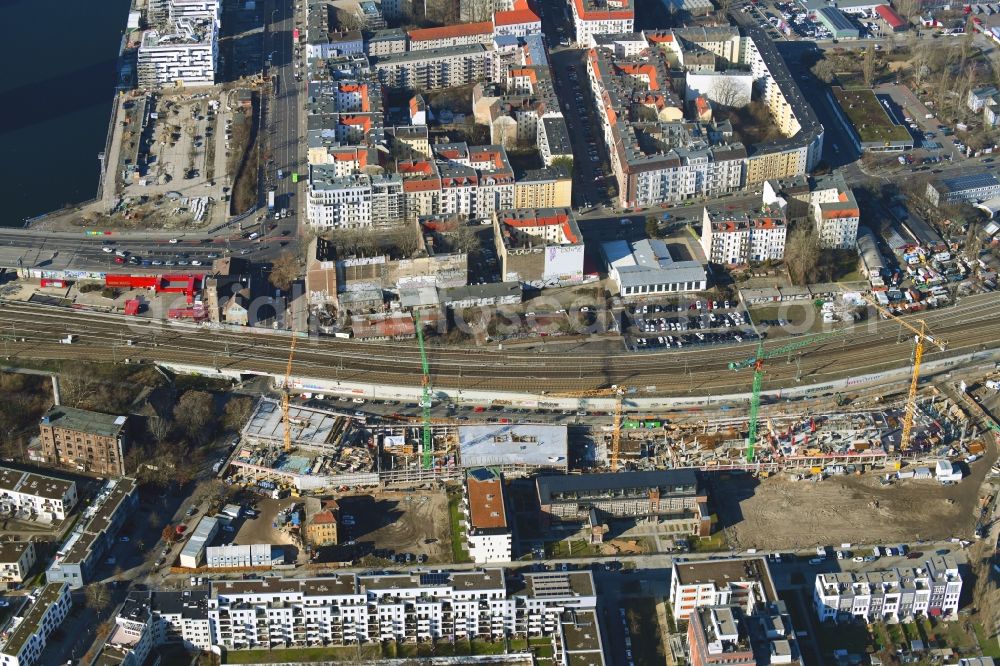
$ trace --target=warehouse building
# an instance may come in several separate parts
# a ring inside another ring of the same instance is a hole
[[[816,12],[816,16],[820,23],[824,25],[830,32],[834,39],[859,39],[860,35],[860,31],[839,9],[829,6],[825,6],[819,8]]]
[[[699,491],[696,473],[694,469],[674,469],[672,470],[632,472],[626,474],[608,473],[556,476],[541,476],[535,480],[542,522],[546,524],[571,523],[589,524],[593,530],[608,520],[633,519],[646,519],[666,531],[682,535],[709,536],[711,529],[707,495]]]
[[[190,568],[196,568],[202,565],[208,545],[218,533],[222,525],[219,517],[204,516],[200,520],[192,534],[182,550],[180,556],[180,566]]]
[[[682,293],[707,289],[707,276],[704,268],[697,260],[674,261],[666,244],[660,239],[645,239],[633,243],[625,240],[617,240],[602,244],[602,251],[609,276],[616,283],[620,297],[630,298],[669,293]]]
[[[58,405],[50,409],[42,418],[39,426],[41,451],[46,462],[79,471],[85,471],[104,476],[122,476],[126,474],[125,459],[130,443],[127,416],[112,415]]]
[[[941,179],[927,184],[926,197],[933,205],[937,206],[943,202],[948,203],[963,202],[974,203],[991,199],[1000,196],[1000,182],[993,173],[984,172]]]

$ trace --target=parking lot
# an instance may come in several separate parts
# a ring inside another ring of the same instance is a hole
[[[374,493],[345,496],[337,499],[341,520],[337,546],[321,549],[317,561],[343,561],[374,557],[402,563],[415,562],[451,562],[449,513],[447,495],[442,491],[410,492],[383,491]]]
[[[623,331],[626,336],[626,346],[635,351],[673,347],[677,348],[714,344],[738,343],[758,339],[758,335],[749,316],[738,303],[726,300],[708,299],[700,299],[688,302],[649,304],[627,306],[623,314]]]

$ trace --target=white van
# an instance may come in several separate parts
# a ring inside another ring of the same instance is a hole
[[[248,237],[249,240],[254,240],[258,238],[260,233],[256,232],[252,232]]]

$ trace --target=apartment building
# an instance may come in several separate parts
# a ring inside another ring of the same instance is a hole
[[[644,471],[625,474],[608,473],[536,477],[536,488],[542,522],[546,524],[573,523],[585,523],[594,527],[609,520],[634,519],[655,520],[662,530],[684,535],[709,536],[711,528],[707,495],[699,490],[696,473],[692,468],[657,471]]]
[[[376,575],[337,574],[319,579],[271,579],[211,582],[208,604],[214,643],[227,649],[277,646],[298,642],[313,645],[333,645],[394,640],[402,642],[514,636],[551,636],[557,632],[559,615],[568,607],[593,610],[597,604],[590,572],[559,572],[524,575],[522,582],[507,584],[502,568],[485,570],[424,572]]]
[[[711,197],[741,190],[769,179],[806,174],[819,162],[824,131],[767,35],[755,28],[715,27],[711,28],[687,28],[644,33],[645,49],[636,49],[633,42],[611,36],[597,40],[587,59],[587,76],[598,105],[603,137],[609,149],[612,171],[618,183],[619,206],[642,207],[699,196]],[[728,124],[712,122],[707,98],[700,95],[701,107],[689,109],[688,97],[703,93],[721,99],[722,91],[735,87],[742,91],[737,97],[745,97],[749,80],[768,108],[781,137],[755,145],[740,143]],[[670,73],[679,69],[686,73],[683,85]]]
[[[137,63],[138,82],[140,87],[150,89],[169,87],[209,86],[214,84],[218,58],[218,35],[220,24],[220,3],[216,0],[189,2],[185,0],[169,0],[169,18],[156,28],[143,33],[138,50]]]
[[[77,490],[75,482],[34,473],[24,472],[0,466],[0,507],[10,511],[24,512],[30,519],[46,522],[65,520],[78,501]]]
[[[104,476],[122,476],[126,475],[125,456],[131,443],[127,416],[116,416],[58,405],[50,409],[42,418],[39,426],[41,453],[47,463],[62,466],[73,470],[84,471]]]
[[[368,56],[373,57],[402,53],[407,50],[408,38],[406,32],[399,28],[377,30],[369,36],[365,43],[366,53]]]
[[[362,173],[352,173],[348,175],[335,175],[343,168],[336,165],[316,165],[310,167],[310,173],[307,206],[308,220],[312,226],[322,229],[390,226],[398,223],[402,219],[405,202],[402,178],[396,175],[370,175]]]
[[[696,608],[720,606],[735,606],[748,613],[760,605],[778,601],[776,589],[765,559],[760,557],[718,560],[673,562],[669,597],[675,621],[687,620]]]
[[[749,612],[738,606],[726,605],[697,607],[688,616],[687,638],[691,666],[758,666],[762,664],[803,664],[795,634],[783,603],[778,602],[759,606]]]
[[[528,170],[516,178],[514,186],[514,209],[529,208],[569,208],[572,204],[572,178],[567,170],[561,166],[556,166],[540,169]]]
[[[852,191],[840,174],[835,174],[818,180],[811,194],[811,206],[813,219],[820,244],[823,248],[838,249],[851,249],[856,246],[860,216],[860,209]]]
[[[209,650],[212,646],[212,634],[207,612],[207,590],[188,590],[179,592],[140,590],[131,590],[115,615],[113,629],[90,666],[142,666],[156,648],[165,645],[177,645],[189,650]]]
[[[34,541],[2,541],[0,545],[0,584],[8,585],[22,583],[36,562],[37,556]]]
[[[542,30],[540,17],[531,9],[527,0],[515,0],[512,4],[510,9],[496,11],[493,16],[494,36],[508,36],[525,37],[531,34],[540,34]]]
[[[868,622],[899,622],[918,617],[934,617],[940,620],[957,620],[959,603],[963,582],[956,561],[950,556],[928,558],[922,565],[914,567],[899,567],[887,570],[862,573],[849,572],[817,574],[815,583],[813,599],[819,621],[831,620],[838,622],[858,618]]]
[[[570,208],[543,208],[539,209],[501,210],[493,216],[494,239],[501,267],[501,278],[506,281],[518,281],[538,288],[579,282],[583,280],[584,250],[583,239],[573,213]]]
[[[492,42],[494,34],[494,27],[492,21],[471,22],[447,26],[421,29],[413,29],[408,32],[409,47],[410,51],[421,51],[442,49],[452,47],[488,44]]]
[[[133,478],[109,479],[92,503],[84,512],[83,518],[59,548],[46,573],[46,579],[49,583],[66,581],[72,589],[78,589],[89,582],[102,557],[110,550],[121,528],[138,504],[137,484]]]
[[[372,58],[372,66],[382,84],[389,87],[431,90],[466,85],[483,79],[491,68],[492,48],[478,42],[469,44],[404,52]]]
[[[701,244],[706,257],[710,262],[727,265],[744,265],[752,262],[777,261],[784,257],[787,229],[783,210],[775,206],[763,206],[759,211],[741,212],[712,212],[704,208]]]
[[[467,471],[463,507],[466,524],[466,543],[469,554],[473,561],[479,564],[502,562],[510,562],[512,557],[512,533],[507,521],[507,514],[504,493],[503,481],[499,474],[488,468],[478,468]]]
[[[28,597],[28,601],[15,616],[13,627],[0,648],[0,666],[32,666],[37,663],[50,635],[65,619],[72,605],[69,586],[63,583],[50,583],[35,591]]]
[[[631,0],[569,0],[576,40],[579,45],[592,48],[595,44],[594,35],[608,34],[631,33],[634,28],[634,7]]]
[[[514,174],[507,157],[506,150],[499,145],[475,146],[471,147],[464,143],[435,144],[432,148],[441,185],[436,214],[478,219],[489,219],[499,210],[512,208],[514,201]]]

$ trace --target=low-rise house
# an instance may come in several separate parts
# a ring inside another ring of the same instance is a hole
[[[338,545],[338,529],[339,507],[335,500],[328,500],[323,503],[323,508],[307,519],[305,530],[306,540],[312,547],[320,547]]]

